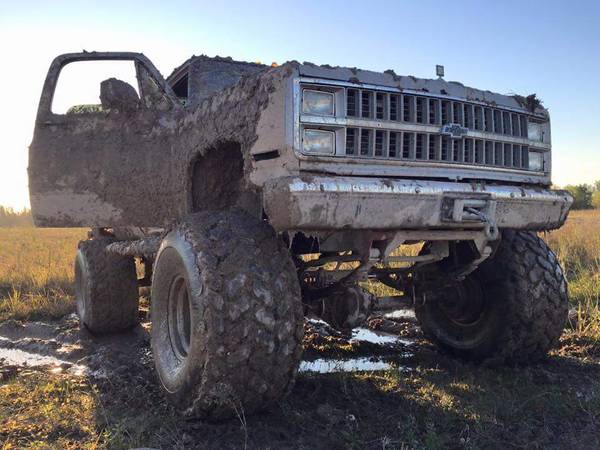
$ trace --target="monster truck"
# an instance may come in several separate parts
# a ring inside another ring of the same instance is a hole
[[[143,54],[86,52],[59,56],[52,62],[43,88],[29,156],[29,183],[32,209],[37,227],[90,227],[89,239],[79,244],[75,265],[77,310],[82,323],[93,333],[112,333],[133,327],[138,321],[138,286],[151,286],[152,349],[159,381],[167,397],[187,415],[216,419],[269,407],[290,390],[299,367],[305,313],[317,314],[336,325],[350,327],[359,323],[378,302],[359,288],[363,280],[376,280],[410,297],[424,334],[443,349],[468,359],[524,363],[542,358],[558,340],[568,311],[567,284],[556,257],[536,233],[561,227],[573,201],[566,192],[551,190],[551,148],[549,113],[535,96],[502,95],[436,79],[293,62],[275,66],[238,62],[227,58],[191,57],[166,80]],[[100,105],[71,108],[65,115],[52,112],[53,95],[63,67],[90,60],[130,61],[136,70],[137,87],[112,77],[100,83]],[[396,250],[404,245],[423,243],[415,256]]]

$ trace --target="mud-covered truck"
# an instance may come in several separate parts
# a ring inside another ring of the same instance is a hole
[[[192,57],[165,79],[142,53],[89,52],[61,55],[53,61],[44,84],[29,156],[29,186],[35,225],[42,227],[90,227],[89,239],[79,244],[75,265],[77,310],[82,324],[95,334],[118,332],[135,326],[138,320],[138,287],[151,286],[151,344],[159,381],[167,397],[186,414],[215,419],[268,407],[290,390],[300,363],[304,315],[310,312],[341,328],[358,325],[379,302],[359,287],[367,280],[383,283],[410,297],[424,334],[443,349],[464,358],[516,364],[540,359],[557,342],[568,312],[567,284],[559,262],[537,233],[563,225],[573,199],[564,191],[551,190],[550,115],[535,96],[500,95],[447,81],[337,67],[291,62],[279,66],[237,62],[227,58]],[[91,60],[130,61],[135,67],[137,87],[113,77],[100,83],[100,104],[74,107],[64,114],[52,112],[53,95],[63,67]],[[421,243],[419,252],[402,252],[402,246]]]

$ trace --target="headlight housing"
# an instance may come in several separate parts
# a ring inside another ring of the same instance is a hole
[[[331,155],[335,153],[335,133],[331,131],[312,129],[304,129],[303,134],[303,143],[302,143],[304,152],[312,154]]]
[[[529,158],[529,169],[533,171],[544,171],[544,153],[530,150],[528,158]]]
[[[304,113],[325,116],[333,116],[335,113],[335,97],[333,93],[309,89],[303,89],[302,94],[302,112]]]

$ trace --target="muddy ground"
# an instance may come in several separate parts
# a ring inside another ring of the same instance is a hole
[[[70,315],[58,321],[22,323],[10,320],[0,324],[0,389],[23,380],[31,386],[53,379],[81,384],[95,395],[93,426],[98,433],[97,447],[118,448],[146,447],[159,448],[456,448],[600,448],[600,442],[600,368],[596,355],[585,342],[565,340],[561,349],[543,364],[522,368],[490,368],[464,363],[441,353],[423,339],[409,311],[392,318],[375,318],[365,327],[346,334],[338,333],[319,320],[307,321],[304,356],[298,381],[291,395],[272,411],[219,424],[182,419],[162,398],[154,373],[147,322],[126,334],[98,338],[79,328],[76,316]],[[78,449],[86,438],[74,419],[74,426],[51,431],[45,437],[50,448],[68,444]],[[6,430],[0,430],[0,443],[12,449],[27,445],[27,434],[12,435]]]
[[[10,320],[0,323],[0,373],[17,373],[24,368],[36,368],[76,376],[84,376],[96,380],[115,378],[126,372],[153,381],[153,362],[150,347],[150,322],[146,320],[130,332],[106,336],[95,336],[80,327],[78,317],[73,313],[58,321],[39,321],[25,322]],[[409,350],[417,344],[415,338],[420,337],[420,332],[411,311],[401,317],[374,316],[365,326],[345,332],[335,330],[325,322],[315,318],[306,320],[305,327],[304,353],[300,368],[301,373],[333,373],[363,370],[383,370],[392,368],[394,362],[414,356]]]

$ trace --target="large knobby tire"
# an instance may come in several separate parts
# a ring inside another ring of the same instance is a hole
[[[152,348],[159,379],[168,399],[186,415],[215,420],[250,413],[273,405],[290,390],[296,376],[302,351],[303,315],[299,285],[294,265],[287,249],[268,224],[238,210],[196,213],[170,231],[161,244],[154,266],[151,298]]]
[[[428,296],[422,301],[417,301],[415,312],[425,335],[441,347],[467,359],[511,364],[533,362],[543,358],[557,342],[563,330],[568,313],[568,297],[566,281],[556,256],[534,232],[503,231],[501,244],[495,254],[457,286]]]
[[[133,258],[105,252],[106,246],[114,241],[107,238],[81,241],[78,246],[75,262],[75,284],[77,311],[81,323],[94,334],[105,334],[124,331],[133,327],[138,323],[138,308],[139,298],[135,263]]]

